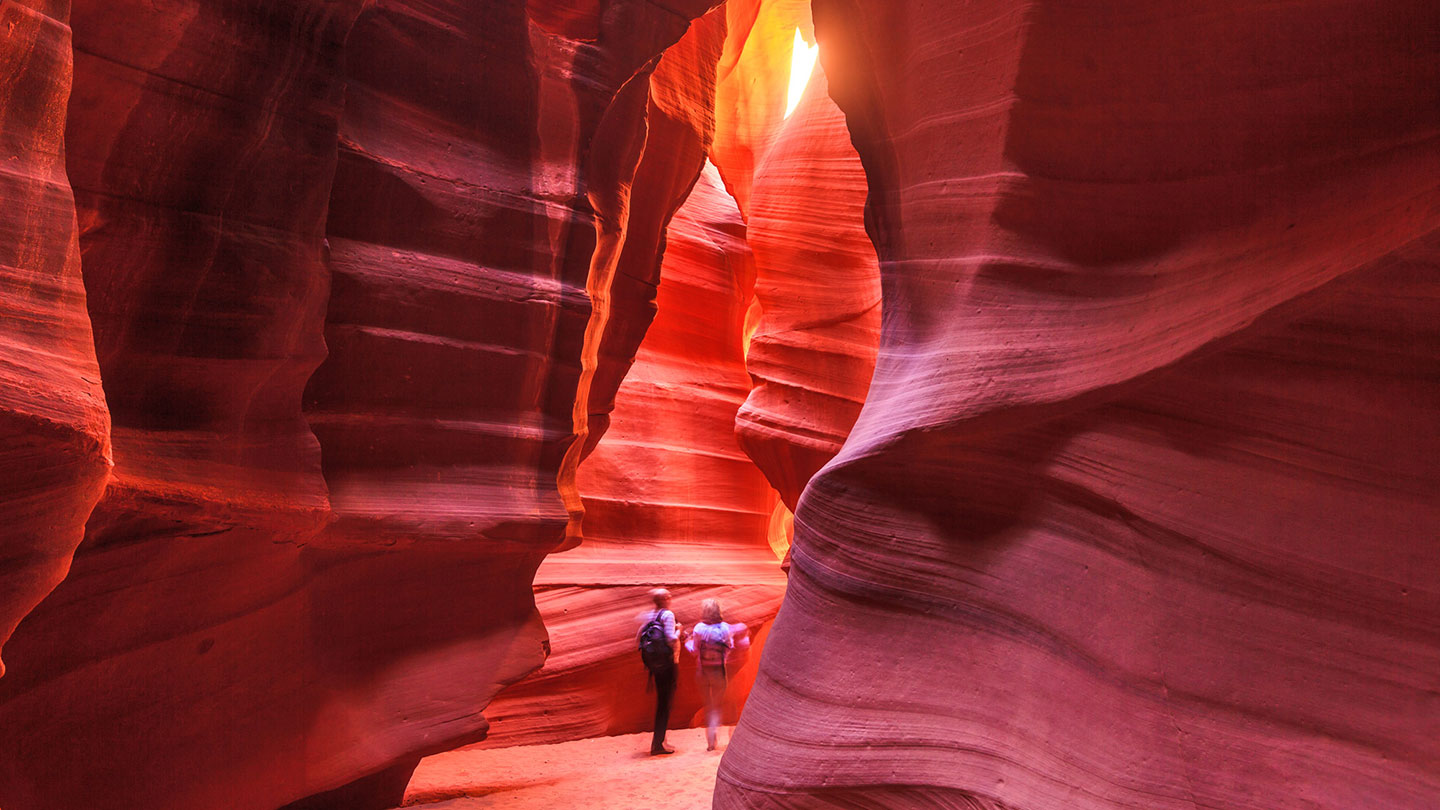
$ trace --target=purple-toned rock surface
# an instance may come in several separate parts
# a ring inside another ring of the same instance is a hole
[[[871,193],[867,220],[881,260],[885,315],[874,384],[845,446],[800,497],[789,589],[741,725],[720,769],[716,808],[1149,808],[1432,808],[1440,799],[1435,673],[1440,670],[1439,505],[1436,235],[1440,200],[1437,10],[1432,3],[1207,4],[921,3],[816,0],[816,27],[832,88],[866,167]]]

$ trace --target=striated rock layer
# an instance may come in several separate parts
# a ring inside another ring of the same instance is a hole
[[[20,372],[43,370],[45,433],[25,426],[27,403],[0,402],[22,422],[5,458],[31,444],[55,467],[41,495],[3,489],[46,534],[15,605],[21,612],[52,583],[105,472],[104,422],[76,280],[73,222],[57,156],[61,121],[96,352],[114,425],[115,477],[92,516],[69,578],[20,627],[5,650],[12,669],[0,687],[0,805],[10,810],[63,807],[244,808],[388,806],[419,755],[483,737],[485,699],[543,661],[545,637],[529,586],[536,566],[575,519],[564,491],[584,437],[611,277],[596,257],[597,231],[624,242],[626,202],[651,184],[633,172],[644,140],[648,76],[654,62],[711,3],[631,1],[582,6],[536,2],[80,2],[73,7],[75,88],[63,119],[66,48],[59,4],[3,7],[31,39],[5,38],[0,76],[19,70],[26,93],[0,126],[22,169],[5,173],[34,224],[5,232],[3,279],[22,278],[35,298],[5,296],[37,325],[0,333],[20,391],[39,389]],[[35,344],[57,359],[26,367],[26,329],[51,331]]]
[[[305,742],[324,687],[304,660],[314,591],[298,546],[325,525],[327,501],[317,445],[300,412],[300,391],[325,352],[320,332],[327,287],[319,251],[335,148],[343,39],[361,4],[296,3],[287,11],[206,3],[167,4],[83,0],[73,5],[75,78],[67,125],[66,161],[79,215],[82,265],[99,361],[114,426],[115,475],[90,522],[70,575],[12,639],[24,676],[0,682],[0,751],[0,807],[276,807],[309,791]]]
[[[74,203],[64,169],[64,126],[72,69],[67,3],[27,1],[0,4],[0,162],[0,331],[0,506],[4,528],[0,541],[0,648],[25,615],[61,581],[82,538],[85,520],[104,487],[109,467],[109,423],[99,379],[79,262]]]
[[[1440,801],[1434,672],[1440,671],[1440,592],[1432,576],[1440,559],[1440,400],[1437,340],[1440,178],[1437,11],[1432,3],[1316,2],[1282,6],[1122,2],[1097,9],[1055,2],[894,5],[866,0],[816,0],[816,25],[826,69],[870,179],[868,222],[882,265],[885,322],[873,385],[847,444],[800,497],[789,589],[742,723],[720,769],[716,808],[1341,808],[1432,808]]]
[[[619,392],[607,437],[580,469],[577,482],[585,500],[584,541],[579,547],[545,559],[536,576],[537,600],[555,652],[540,672],[503,693],[487,713],[496,723],[488,745],[528,744],[639,731],[650,726],[654,706],[639,698],[647,679],[634,647],[635,616],[648,607],[647,589],[661,584],[673,589],[677,619],[688,626],[698,621],[701,598],[720,598],[730,622],[742,621],[758,630],[777,610],[786,581],[766,538],[776,496],[762,474],[738,447],[730,425],[749,388],[744,366],[744,326],[755,271],[739,212],[711,165],[670,224],[658,290],[657,315]],[[685,658],[672,720],[686,726],[700,707],[700,692],[690,676],[694,660]],[[732,715],[743,700],[748,680],[734,677],[728,698]]]

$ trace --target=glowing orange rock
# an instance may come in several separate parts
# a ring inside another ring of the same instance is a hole
[[[747,235],[757,264],[756,298],[761,311],[745,362],[756,384],[738,418],[736,428],[741,443],[793,510],[804,486],[818,469],[838,452],[860,412],[873,371],[880,326],[879,267],[862,219],[866,192],[864,171],[850,142],[843,116],[828,96],[824,73],[817,70],[798,108],[785,122],[755,175]]]
[[[786,582],[766,537],[777,495],[738,445],[730,425],[750,386],[744,364],[744,323],[755,271],[737,208],[709,166],[670,225],[658,293],[658,313],[620,390],[607,437],[579,469],[578,484],[585,498],[584,542],[577,548],[547,558],[536,575],[537,599],[555,653],[541,672],[503,694],[489,712],[496,722],[491,744],[533,743],[642,730],[650,724],[653,706],[644,696],[646,676],[635,650],[633,618],[648,606],[647,590],[659,584],[672,588],[681,624],[698,622],[700,599],[717,596],[725,606],[728,621],[744,621],[758,630],[777,610]],[[672,720],[684,726],[701,703],[688,662],[682,662],[681,686]],[[730,695],[733,709],[745,696],[739,681]]]
[[[784,121],[795,31],[799,28],[808,37],[810,29],[809,0],[730,0],[726,3],[727,37],[719,64],[715,110],[717,131],[711,157],[720,170],[728,190],[735,198],[743,215],[749,216],[753,177]]]

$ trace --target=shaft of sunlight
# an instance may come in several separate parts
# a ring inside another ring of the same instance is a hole
[[[795,32],[790,78],[785,117],[788,118],[794,111],[798,105],[811,76],[818,56],[818,45],[807,45],[798,27]]]

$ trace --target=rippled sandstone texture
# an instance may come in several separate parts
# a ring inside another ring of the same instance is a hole
[[[590,414],[611,277],[596,238],[624,242],[632,197],[651,181],[636,179],[652,61],[708,9],[708,2],[575,4],[446,2],[80,2],[74,3],[74,92],[62,116],[66,61],[63,3],[4,7],[39,45],[7,35],[0,70],[39,87],[3,119],[4,139],[25,162],[17,192],[36,224],[5,232],[6,280],[32,273],[37,301],[5,296],[50,331],[46,415],[56,426],[44,457],[61,465],[42,520],[57,527],[17,607],[22,612],[53,580],[105,473],[104,412],[94,383],[102,377],[113,426],[115,473],[89,524],[69,577],[21,626],[5,649],[11,668],[0,687],[0,805],[10,810],[63,807],[270,808],[337,790],[294,807],[361,807],[393,803],[417,757],[484,736],[484,700],[543,661],[545,636],[529,588],[534,569],[578,517],[573,471]],[[80,258],[100,375],[89,360],[72,234],[78,212]],[[6,362],[25,357],[27,335],[6,333]],[[75,206],[69,207],[58,157],[60,126]],[[7,420],[32,406],[0,399]],[[45,434],[23,426],[14,448]]]
[[[716,808],[1336,808],[1432,808],[1440,799],[1434,675],[1440,668],[1437,526],[1440,521],[1437,229],[1440,177],[1437,10],[1433,3],[1194,4],[1118,2],[1099,9],[1055,2],[951,4],[816,0],[821,58],[870,178],[868,222],[880,256],[885,296],[881,351],[867,402],[843,450],[800,497],[790,586],[739,730],[721,765]]]
[[[0,325],[0,509],[4,526],[0,541],[0,649],[19,622],[65,576],[74,549],[82,539],[85,519],[102,491],[109,468],[109,424],[97,368],[80,271],[73,198],[65,176],[64,129],[72,66],[66,3],[36,1],[0,4],[0,175]]]
[[[730,622],[744,622],[757,632],[777,611],[786,581],[766,536],[777,497],[762,474],[738,446],[731,426],[750,387],[744,364],[744,327],[755,271],[739,212],[712,165],[706,169],[670,224],[657,295],[658,312],[620,389],[606,438],[580,468],[577,482],[585,501],[584,540],[580,547],[547,557],[536,575],[537,601],[555,652],[540,672],[504,692],[487,711],[495,726],[487,745],[531,744],[647,730],[653,721],[653,704],[643,693],[647,678],[635,649],[636,616],[650,607],[647,589],[661,584],[673,590],[677,620],[688,626],[700,620],[700,600],[718,597]],[[680,686],[671,718],[676,725],[688,725],[701,704],[691,657],[682,654]],[[733,716],[749,685],[736,658],[727,701]]]

